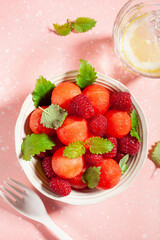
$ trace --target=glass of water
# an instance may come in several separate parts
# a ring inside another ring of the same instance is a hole
[[[156,78],[160,78],[160,0],[130,0],[124,5],[117,16],[114,24],[113,33],[115,51],[121,60],[124,65],[128,70],[142,75],[148,77]]]

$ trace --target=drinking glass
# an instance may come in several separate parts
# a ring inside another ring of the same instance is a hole
[[[122,62],[125,67],[130,71],[142,75],[146,77],[156,78],[160,78],[160,0],[130,0],[122,7],[117,16],[115,20],[113,31],[114,47],[116,53]]]

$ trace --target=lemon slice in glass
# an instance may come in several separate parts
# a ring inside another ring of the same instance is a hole
[[[122,37],[122,41],[121,45],[123,54],[129,64],[134,68],[142,72],[147,73],[153,73],[160,72],[160,41],[156,41],[154,33],[148,23],[148,14],[146,14],[136,18],[129,23],[124,32]]]

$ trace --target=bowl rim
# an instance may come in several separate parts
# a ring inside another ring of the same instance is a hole
[[[115,187],[110,190],[109,194],[107,194],[106,190],[97,190],[99,191],[98,195],[90,195],[88,198],[88,193],[86,196],[78,197],[70,196],[70,195],[63,197],[54,194],[48,189],[44,187],[43,183],[35,173],[28,171],[28,165],[29,167],[28,161],[24,161],[22,158],[21,151],[22,138],[20,135],[20,127],[22,126],[22,122],[26,121],[26,117],[23,111],[26,107],[27,110],[28,101],[33,97],[31,93],[27,96],[22,105],[16,122],[15,129],[15,144],[16,154],[19,162],[25,174],[29,180],[32,185],[40,192],[51,199],[70,204],[75,205],[88,205],[95,204],[110,198],[122,192],[128,188],[136,177],[142,168],[146,160],[148,148],[148,129],[146,119],[144,113],[142,109],[135,98],[125,85],[118,81],[103,74],[97,72],[98,77],[96,82],[98,85],[101,78],[104,81],[106,86],[110,84],[110,85],[115,87],[119,90],[123,89],[123,91],[130,92],[133,104],[137,111],[142,123],[143,139],[142,143],[143,147],[142,155],[141,155],[138,163],[136,167],[132,172],[127,181],[122,184],[119,188],[115,189]],[[64,82],[66,78],[74,78],[78,72],[78,69],[73,71],[69,71],[62,74],[56,76],[50,79],[51,82],[55,83],[56,81]],[[23,132],[24,130],[24,124],[23,126]],[[30,163],[33,161],[29,161]],[[71,190],[74,191],[76,190]]]

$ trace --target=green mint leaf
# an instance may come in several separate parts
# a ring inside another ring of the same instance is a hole
[[[151,158],[155,164],[156,163],[159,167],[160,165],[160,142],[158,142],[155,146],[151,156]]]
[[[121,173],[124,174],[128,168],[127,164],[125,163],[127,162],[129,158],[129,154],[126,154],[121,160],[120,158],[119,165],[121,169]]]
[[[139,119],[138,115],[133,108],[131,115],[131,129],[130,134],[132,137],[136,137],[140,143],[141,141],[141,140],[138,134],[138,131],[137,130],[139,126]]]
[[[97,72],[95,72],[95,68],[93,67],[92,66],[88,61],[80,59],[81,64],[80,65],[79,74],[77,74],[76,83],[79,87],[83,89],[84,88],[89,85],[93,84],[97,78]]]
[[[114,143],[113,145],[109,140],[98,137],[94,137],[90,138],[90,152],[94,154],[102,154],[110,152],[113,148],[114,147]]]
[[[141,141],[141,140],[136,130],[135,129],[134,127],[132,130],[131,128],[130,134],[132,137],[136,137],[140,143]]]
[[[82,32],[86,32],[90,30],[96,25],[96,21],[93,19],[86,17],[80,17],[76,19],[74,23],[74,28],[76,31],[81,33]]]
[[[132,128],[138,128],[139,124],[139,122],[138,113],[137,115],[135,111],[133,108],[131,115],[131,124]]]
[[[70,143],[68,146],[66,146],[63,152],[63,156],[67,157],[68,158],[74,159],[79,157],[83,155],[85,153],[85,149],[84,144],[85,143],[78,141]]]
[[[54,24],[53,25],[55,29],[56,33],[62,36],[64,36],[68,35],[71,31],[71,27],[69,23],[66,23],[62,25]]]
[[[95,167],[90,167],[87,169],[85,171],[82,176],[82,180],[84,183],[88,183],[88,187],[92,189],[96,187],[98,185],[100,178],[101,171],[100,173],[100,171],[101,167],[97,167],[93,166]]]
[[[43,111],[41,118],[41,122],[43,125],[44,126],[48,128],[52,128],[56,129],[60,127],[63,123],[68,114],[65,110],[66,109],[62,109],[59,105],[55,104],[51,104],[48,108],[44,109],[42,109]]]
[[[44,151],[52,149],[53,146],[55,146],[55,144],[51,139],[50,137],[45,134],[30,134],[32,135],[27,135],[25,139],[24,138],[23,142],[21,146],[21,149],[23,154],[22,156],[24,160],[29,161],[30,161],[31,157],[35,155],[36,154],[40,154],[40,152],[46,152]]]
[[[52,92],[55,87],[55,85],[49,81],[45,80],[47,79],[42,76],[39,76],[39,80],[38,78],[37,80],[34,91],[32,93],[32,99],[34,103],[34,105],[37,109],[38,106],[49,105],[50,105],[51,99],[50,101]]]

